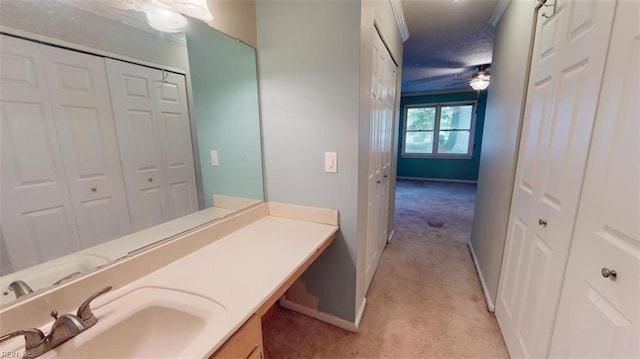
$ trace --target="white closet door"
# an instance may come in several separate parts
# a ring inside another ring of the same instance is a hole
[[[618,5],[602,90],[574,238],[550,353],[552,357],[640,358],[640,221],[640,122],[637,117],[640,112],[640,93],[638,81],[640,77],[640,27],[638,23],[640,3],[636,1],[621,1]],[[603,277],[602,268],[616,271],[617,276]]]
[[[153,84],[162,79],[158,70],[110,59],[105,59],[119,146],[133,229],[135,232],[170,220],[172,216],[163,173],[163,163],[160,139],[160,132],[155,107],[154,95],[156,91]]]
[[[4,238],[14,269],[19,270],[81,249],[79,240],[53,116],[47,90],[40,44],[0,35],[0,105],[1,135],[1,219]]]
[[[371,101],[369,152],[368,201],[365,288],[368,288],[373,277],[383,250],[388,239],[389,192],[389,175],[391,160],[391,143],[393,115],[393,109],[395,101],[395,80],[396,66],[390,54],[376,30],[373,40]]]
[[[118,149],[104,62],[103,58],[48,46],[41,45],[44,51],[46,72],[57,130],[69,184],[80,240],[84,248],[93,246],[122,236],[132,232],[130,219]]]
[[[180,217],[198,210],[198,204],[193,153],[186,90],[186,84],[184,75],[165,72],[163,81],[155,83],[153,87],[156,91],[155,97],[159,124],[163,162],[163,169],[173,218]]]
[[[511,357],[545,357],[548,352],[579,200],[584,171],[615,6],[615,1],[589,1],[559,1],[555,15],[548,20],[539,14],[519,155],[505,250],[497,299],[496,314]],[[546,7],[539,11],[549,13],[551,8]]]

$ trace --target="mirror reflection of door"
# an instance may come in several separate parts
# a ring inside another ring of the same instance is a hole
[[[7,288],[12,281],[23,280],[35,290],[49,286],[78,272],[83,273],[159,241],[264,200],[255,49],[223,34],[196,20],[191,21],[185,33],[161,33],[148,27],[142,14],[111,9],[107,15],[99,3],[90,1],[68,3],[53,1],[44,3],[20,2],[1,2],[0,79],[1,168],[0,191],[0,306],[17,299]],[[213,166],[211,152],[216,152],[220,160]]]

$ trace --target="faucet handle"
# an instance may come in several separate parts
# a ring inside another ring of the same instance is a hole
[[[45,335],[41,330],[34,328],[30,328],[28,329],[24,329],[20,330],[0,336],[0,342],[3,342],[17,336],[24,336],[25,340],[25,350],[29,350],[37,346],[42,343],[45,339]]]
[[[95,298],[111,290],[113,286],[108,286],[98,291],[85,300],[80,306],[77,312],[77,316],[85,323],[87,328],[91,327],[97,323],[97,319],[93,313],[91,309],[90,304]]]

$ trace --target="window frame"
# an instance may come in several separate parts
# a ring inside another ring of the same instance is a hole
[[[472,159],[475,145],[475,132],[478,100],[469,100],[467,101],[458,101],[414,104],[404,105],[403,112],[402,146],[401,156],[404,158],[432,158],[455,159]],[[470,135],[467,153],[463,154],[442,153],[438,153],[440,126],[441,107],[458,106],[463,106],[465,105],[472,105],[472,116],[470,126]],[[435,107],[436,111],[433,134],[432,153],[406,153],[406,144],[408,117],[408,110],[412,108],[432,108]]]

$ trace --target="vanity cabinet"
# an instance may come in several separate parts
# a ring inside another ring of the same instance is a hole
[[[261,318],[255,314],[237,330],[209,359],[263,359],[264,355],[262,337]]]

